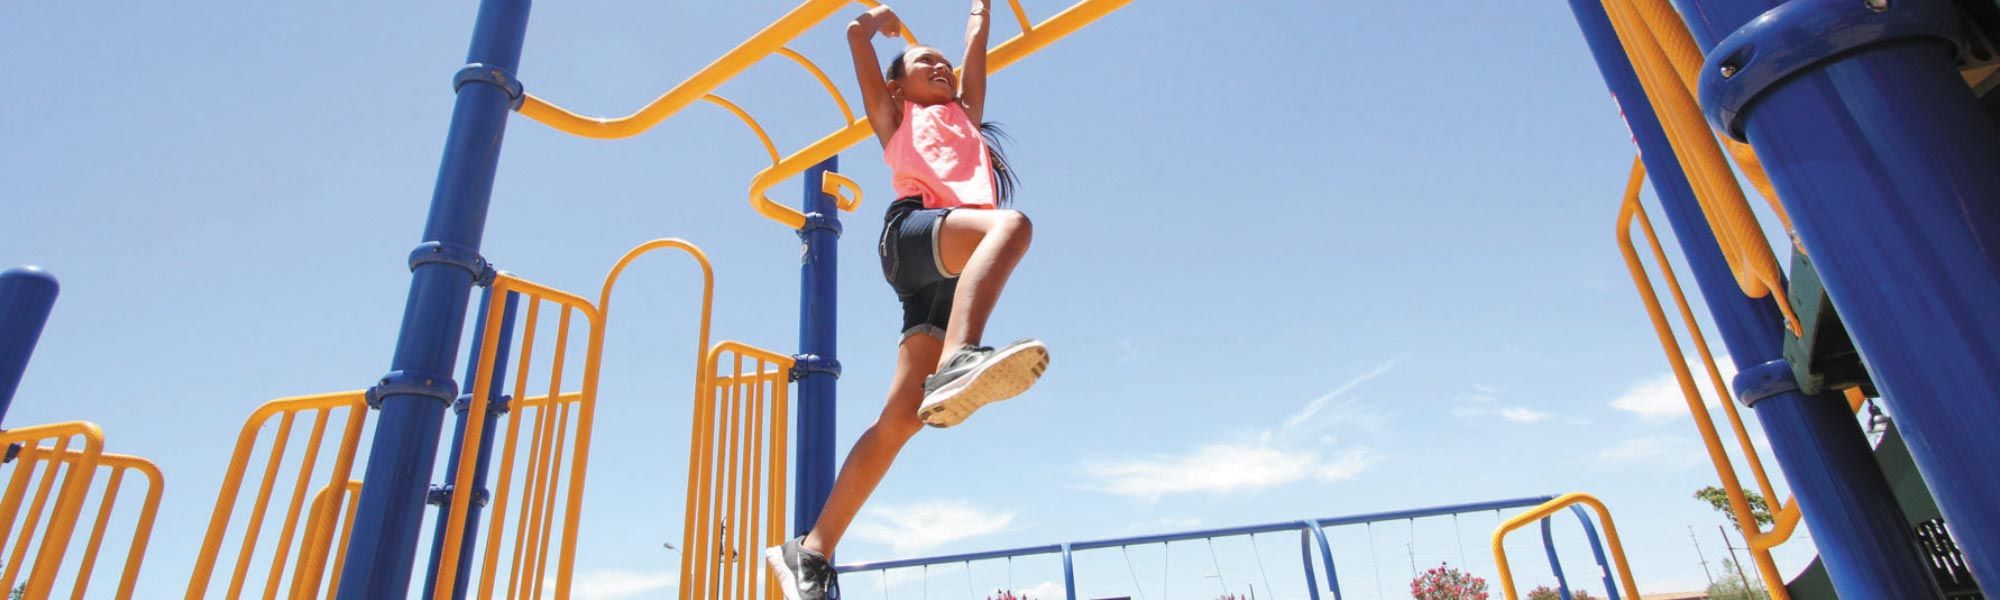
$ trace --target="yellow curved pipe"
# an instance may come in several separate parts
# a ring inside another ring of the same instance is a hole
[[[722,107],[734,114],[747,125],[758,138],[766,150],[773,163],[777,162],[779,158],[778,151],[764,128],[742,108],[724,98],[714,94],[707,94],[703,99]]]
[[[836,103],[843,116],[843,122],[853,122],[855,118],[848,104],[828,76],[814,63],[802,55],[788,47],[781,47],[778,53],[792,60],[804,68],[819,81]]]
[[[588,117],[568,111],[531,94],[526,94],[518,113],[564,132],[588,138],[613,139],[635,136],[657,125],[779,49],[844,6],[848,0],[807,0],[715,61],[630,115],[614,118]]]
[[[698,400],[707,388],[709,373],[702,366],[701,360],[708,346],[713,305],[714,274],[711,262],[699,247],[686,240],[667,238],[649,241],[630,250],[617,261],[605,278],[599,297],[599,308],[608,317],[612,292],[627,267],[643,255],[662,249],[678,249],[688,254],[700,268],[702,276],[702,295],[696,354],[695,393]],[[696,424],[697,434],[691,436],[688,474],[690,491],[695,490],[695,481],[699,474],[698,450],[705,441],[699,433],[705,414],[705,403],[697,401],[694,406],[695,414],[692,422]],[[691,563],[686,557],[691,555],[694,538],[694,511],[684,511],[683,545],[683,560],[680,581],[691,581]],[[680,593],[683,598],[688,597],[690,588],[682,586]],[[600,339],[592,342],[593,352],[602,345]]]
[[[1675,79],[1673,67],[1630,0],[1601,0],[1670,141],[1671,148],[1684,169],[1741,291],[1751,298],[1772,297],[1794,335],[1802,332],[1787,297],[1782,271],[1744,197],[1691,93]]]
[[[1568,493],[1503,522],[1495,531],[1491,539],[1491,543],[1499,576],[1499,584],[1507,600],[1518,600],[1503,542],[1507,533],[1551,515],[1558,510],[1580,503],[1590,507],[1599,517],[1603,524],[1606,539],[1611,552],[1619,581],[1626,591],[1625,597],[1640,598],[1638,587],[1634,580],[1611,514],[1599,500],[1589,494],[1579,493]]]
[[[1022,31],[1032,31],[1034,27],[1018,0],[1007,0],[1010,6]]]

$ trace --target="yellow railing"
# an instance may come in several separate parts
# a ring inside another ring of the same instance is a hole
[[[753,176],[748,197],[758,213],[795,229],[803,226],[806,218],[798,210],[768,198],[769,188],[868,138],[871,129],[865,117],[857,119],[827,75],[807,58],[784,46],[852,2],[873,6],[872,0],[808,0],[704,68],[630,115],[614,118],[586,117],[527,93],[519,110],[520,114],[565,132],[588,138],[611,139],[634,136],[647,131],[697,101],[706,99],[727,109],[746,122],[772,156],[773,164]],[[790,156],[779,157],[770,137],[748,113],[712,92],[723,84],[774,53],[799,63],[822,84],[841,110],[845,126]],[[998,72],[1129,3],[1132,0],[1083,0],[1039,24],[1033,24],[1017,0],[1008,0],[1022,32],[989,51],[988,73]],[[821,189],[837,198],[840,210],[853,211],[861,202],[861,187],[849,178],[829,172]],[[918,43],[906,24],[903,35],[909,43]]]
[[[662,239],[645,243],[624,254],[607,275],[596,306],[577,296],[504,274],[496,277],[477,373],[491,373],[501,342],[498,335],[507,294],[519,293],[527,307],[513,380],[514,398],[525,397],[531,377],[529,373],[542,306],[549,303],[561,311],[547,386],[549,396],[512,402],[505,425],[507,432],[498,453],[499,471],[485,525],[488,534],[473,598],[493,598],[498,588],[502,533],[512,526],[514,545],[508,565],[505,598],[540,597],[552,561],[556,571],[552,588],[557,599],[569,596],[604,337],[612,293],[626,268],[641,256],[664,249],[686,252],[701,269],[703,288],[696,349],[698,361],[708,341],[713,292],[713,272],[705,253],[690,243],[676,239]],[[437,598],[450,598],[456,583],[452,577],[468,549],[460,548],[471,494],[453,494],[435,589]],[[590,330],[585,349],[581,391],[561,392],[573,314],[581,314]],[[487,433],[483,425],[492,384],[488,377],[475,381],[461,456],[474,456]],[[453,476],[454,489],[472,489],[475,461],[464,461]],[[698,396],[706,390],[709,379],[697,370],[695,383]],[[567,488],[561,483],[565,453],[571,464]],[[525,471],[516,472],[521,448],[527,448]],[[524,429],[531,436],[524,447],[520,438]],[[521,505],[514,515],[510,510],[516,502]]]
[[[130,598],[148,545],[163,489],[163,476],[155,464],[143,458],[116,454],[100,454],[98,466],[110,473],[80,562],[71,594],[71,598],[84,598],[110,523],[110,518],[128,472],[135,472],[146,479],[147,488],[133,528],[131,542],[127,547],[115,598]],[[52,447],[38,446],[21,448],[14,467],[16,478],[27,478],[38,463],[59,462],[73,469],[86,453],[76,450],[65,450],[58,454]],[[8,500],[13,504],[19,502],[16,492],[26,491],[9,486]],[[9,575],[1,589],[12,589],[13,576]]]
[[[789,410],[789,374],[794,363],[792,357],[726,340],[708,351],[703,372],[711,382],[696,401],[693,432],[695,468],[691,468],[685,517],[680,598],[779,598],[777,582],[762,570],[759,549],[781,543],[785,532],[786,487]]]
[[[337,486],[333,502],[338,502],[350,478],[368,408],[362,390],[279,399],[267,403],[255,410],[242,427],[190,579],[187,598],[205,598],[225,540],[262,429],[274,416],[279,420],[242,533],[225,598],[243,598],[259,543],[267,536],[263,530],[280,472],[285,468],[287,451],[294,437],[294,429],[302,414],[310,414],[311,423],[302,458],[292,467],[296,472],[289,492],[278,501],[286,508],[283,521],[272,541],[277,544],[264,573],[261,598],[275,598],[282,586],[295,538],[302,565],[322,565],[330,548],[324,541],[332,539],[333,520],[309,520],[302,534],[299,526],[306,507],[312,477],[318,468],[328,426],[337,411],[346,411],[327,482]]]
[[[1753,298],[1771,297],[1794,333],[1802,332],[1786,294],[1783,273],[1715,138],[1697,104],[1692,86],[1700,60],[1684,24],[1665,0],[1602,0],[1613,26],[1687,178],[1742,292]],[[1752,179],[1764,188],[1769,185],[1752,153],[1739,148],[1734,153]],[[1772,194],[1766,197],[1783,220],[1783,210]]]
[[[110,520],[128,472],[136,472],[148,482],[120,573],[116,598],[130,598],[148,545],[163,489],[163,478],[156,465],[139,457],[102,453],[102,433],[93,423],[68,422],[0,431],[0,448],[20,444],[4,494],[0,496],[0,549],[8,548],[0,575],[0,590],[13,590],[24,565],[30,565],[23,588],[24,598],[53,598],[55,580],[74,541],[75,527],[87,505],[93,481],[100,469],[109,472],[71,587],[71,598],[85,597],[110,525]],[[82,439],[82,449],[71,449],[73,439]],[[32,500],[27,492],[31,481],[35,481]],[[14,536],[17,520],[22,529]],[[27,511],[24,519],[20,513],[25,504]]]
[[[1583,504],[1595,511],[1603,525],[1605,538],[1617,573],[1618,581],[1625,590],[1625,598],[1640,599],[1638,587],[1634,581],[1614,522],[1610,513],[1598,499],[1585,493],[1571,493],[1561,496],[1503,522],[1494,532],[1491,544],[1496,563],[1500,587],[1507,600],[1518,600],[1517,594],[1503,543],[1507,534],[1529,524],[1548,517],[1557,511],[1576,504]]]
[[[1640,192],[1645,176],[1643,165],[1635,159],[1618,217],[1617,234],[1620,249],[1674,375],[1729,500],[1730,511],[1743,534],[1757,568],[1774,600],[1785,600],[1788,595],[1769,550],[1789,540],[1802,517],[1795,498],[1779,499],[1721,370],[1663,248],[1655,228],[1640,203]],[[1757,521],[1731,457],[1722,440],[1676,333],[1662,304],[1632,235],[1634,225],[1645,237],[1653,262],[1660,268],[1661,276],[1703,367],[1706,379],[1719,398],[1714,399],[1723,409],[1738,447],[1742,450],[1758,490],[1767,501],[1774,526],[1765,531]],[[1865,400],[1859,388],[1845,391],[1850,409],[1858,411]]]
[[[340,572],[344,565],[344,557],[355,517],[358,510],[361,481],[351,480],[344,483],[329,483],[314,495],[307,521],[307,537],[301,546],[311,551],[301,551],[293,577],[293,584],[288,597],[297,600],[308,600],[320,597],[318,591],[322,582],[328,580],[326,597],[333,597],[337,594]],[[337,544],[328,540],[326,536],[332,535],[334,522],[340,524]],[[331,549],[332,564],[331,573],[326,569],[327,549]],[[343,498],[347,501],[344,510],[340,507]]]
[[[567,597],[594,416],[596,379],[602,327],[599,310],[584,298],[502,273],[491,284],[491,301],[468,411],[460,456],[478,457],[492,390],[491,373],[496,362],[507,295],[517,293],[526,308],[513,383],[513,400],[507,414],[505,441],[498,453],[499,469],[486,530],[504,533],[510,517],[510,502],[518,492],[523,508],[514,523],[514,546],[508,572],[507,597],[538,596],[549,569],[551,540],[561,541],[555,554],[557,599]],[[472,493],[453,493],[435,588],[437,598],[453,598],[459,561],[464,560],[462,544]],[[546,303],[558,311],[544,401],[528,399],[541,310]],[[581,315],[589,333],[581,392],[562,393],[574,315]],[[476,598],[490,598],[496,585],[502,535],[488,535]],[[472,490],[476,461],[463,460],[453,478],[453,490]],[[526,469],[518,484],[513,480],[522,430],[530,430]],[[567,485],[562,481],[566,457],[570,462]]]

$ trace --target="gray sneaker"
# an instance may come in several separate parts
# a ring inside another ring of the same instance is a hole
[[[772,569],[778,579],[784,600],[838,600],[840,596],[837,575],[824,556],[801,546],[802,538],[795,538],[779,546],[765,549],[763,554],[768,566]]]
[[[989,347],[967,347],[955,352],[939,371],[926,379],[924,384],[925,396],[919,410],[919,418],[929,425],[941,428],[956,426],[985,405],[1017,396],[1033,386],[1046,369],[1049,359],[1046,347],[1038,340],[1024,339],[995,350]]]

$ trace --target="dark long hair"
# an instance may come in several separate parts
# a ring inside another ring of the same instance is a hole
[[[999,123],[992,121],[983,121],[978,126],[990,161],[993,167],[993,181],[996,203],[1003,207],[1011,205],[1014,194],[1019,185],[1019,180],[1004,151],[1002,142],[1011,142],[1012,138]],[[905,51],[891,59],[886,70],[886,78],[891,81],[899,80],[905,75]]]

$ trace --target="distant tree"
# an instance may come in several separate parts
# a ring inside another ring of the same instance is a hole
[[[1414,600],[1490,600],[1485,579],[1464,572],[1447,564],[1442,563],[1437,567],[1432,568],[1410,581],[1411,594]]]
[[[1713,486],[1707,486],[1696,491],[1693,497],[1704,502],[1715,510],[1723,514],[1727,523],[1733,526],[1737,523],[1726,490]],[[1765,498],[1754,492],[1745,491],[1746,500],[1750,507],[1754,520],[1761,525],[1768,525],[1774,522]]]
[[[1722,559],[1723,573],[1716,581],[1707,588],[1706,595],[1711,600],[1767,600],[1768,596],[1764,589],[1747,588],[1739,568],[1733,560]]]

